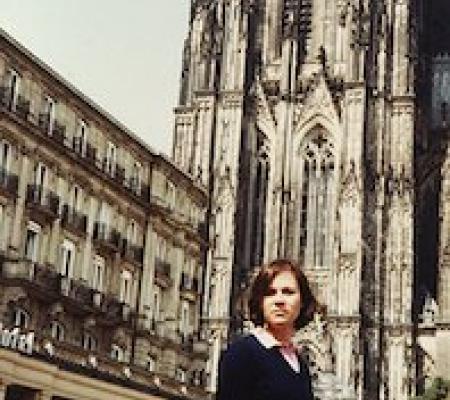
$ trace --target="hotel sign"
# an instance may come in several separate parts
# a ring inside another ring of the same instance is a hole
[[[19,351],[19,352],[27,354],[32,354],[34,341],[34,332],[29,332],[25,334],[20,333],[18,326],[11,329],[4,328],[2,323],[0,321],[0,346],[6,348]]]

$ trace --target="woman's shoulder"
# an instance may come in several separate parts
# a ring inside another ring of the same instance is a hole
[[[236,359],[251,359],[256,351],[257,351],[258,345],[256,338],[252,335],[246,335],[248,336],[243,336],[236,339],[229,345],[225,351],[223,356],[227,358]]]

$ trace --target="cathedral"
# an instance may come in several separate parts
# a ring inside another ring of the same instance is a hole
[[[293,258],[303,267],[326,311],[298,335],[298,341],[307,349],[319,399],[407,400],[416,396],[436,376],[450,378],[450,32],[450,4],[445,0],[191,0],[189,31],[185,42],[179,103],[176,108],[172,158],[176,164],[208,189],[209,197],[206,230],[211,246],[205,257],[206,273],[202,315],[210,339],[209,386],[214,392],[218,357],[229,340],[246,330],[246,311],[242,299],[255,266],[277,257]]]

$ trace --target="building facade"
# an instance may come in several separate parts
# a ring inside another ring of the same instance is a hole
[[[207,200],[207,191],[164,156],[154,152],[124,127],[5,33],[0,31],[0,348],[0,399],[199,399],[206,398],[205,383],[208,344],[201,334],[200,323],[204,257],[207,246],[202,228]]]
[[[450,34],[448,23],[450,8],[445,0],[319,0],[192,0],[189,30],[185,43],[179,104],[175,111],[173,158],[176,164],[209,189],[207,232],[211,245],[207,256],[204,317],[208,321],[211,340],[209,388],[215,390],[217,360],[229,337],[241,332],[247,315],[241,301],[254,267],[275,257],[289,257],[300,262],[329,313],[320,317],[297,338],[308,348],[313,371],[318,378],[317,393],[320,398],[405,400],[420,392],[432,376],[449,376],[450,342],[450,227],[449,166]]]

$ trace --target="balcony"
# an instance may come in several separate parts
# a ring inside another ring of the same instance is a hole
[[[68,230],[76,234],[86,235],[87,226],[87,216],[77,211],[68,205],[64,204],[62,212],[62,218],[61,222],[63,227]]]
[[[15,107],[15,111],[21,118],[25,120],[27,119],[30,112],[30,101],[25,99],[22,95],[18,95],[17,100]]]
[[[9,197],[16,198],[18,189],[18,176],[10,173],[3,168],[0,168],[0,195],[4,195],[5,197]]]
[[[66,127],[60,123],[56,120],[55,120],[52,128],[51,135],[52,139],[61,145],[64,145],[65,143],[66,136],[65,135]]]
[[[48,134],[50,130],[51,123],[52,123],[50,114],[48,113],[39,113],[38,120],[38,126],[42,129],[43,133]]]
[[[158,284],[163,287],[167,288],[168,287],[172,284],[171,273],[171,265],[170,263],[165,261],[158,258],[155,258],[155,276],[157,284]]]
[[[182,350],[188,352],[193,352],[194,348],[194,336],[191,334],[187,334],[183,332],[179,332],[178,331],[180,340],[181,348]]]
[[[74,137],[73,140],[73,149],[75,153],[76,154],[87,161],[88,162],[93,165],[95,165],[97,158],[97,149],[94,148],[89,142],[85,141],[80,137]]]
[[[96,245],[102,248],[107,251],[119,251],[121,239],[120,233],[116,230],[109,227],[106,223],[100,222],[95,222],[94,227],[93,238]]]
[[[93,291],[86,283],[82,281],[69,278],[65,276],[61,276],[61,293],[66,296],[70,298],[80,305],[89,307],[93,305],[93,297],[92,293]]]
[[[143,261],[143,247],[129,243],[125,238],[122,243],[122,257],[126,260],[132,263],[136,263],[140,265],[142,265]]]
[[[127,323],[131,322],[131,308],[128,304],[121,302],[114,296],[108,295],[110,296],[105,296],[101,306],[102,312],[103,310],[105,321],[104,319],[105,324],[112,325]]]
[[[31,106],[33,95],[28,98],[21,94],[16,94],[8,85],[0,86],[0,108],[13,114],[28,124],[29,132],[45,134],[45,140],[49,140],[59,145],[69,156],[78,158],[78,161],[83,161],[97,168],[97,170],[107,176],[112,182],[121,186],[123,190],[131,189],[131,193],[139,200],[147,204],[150,204],[150,189],[148,185],[137,185],[126,179],[125,169],[114,160],[105,158],[104,159],[98,158],[98,150],[88,142],[82,143],[81,137],[75,137],[72,142],[67,140],[66,133],[66,126],[56,119],[52,118],[51,114],[47,112],[40,112],[35,119],[30,117]]]
[[[116,182],[122,185],[125,183],[125,168],[122,167],[118,165],[116,165],[115,172],[113,177]]]
[[[34,217],[39,221],[44,223],[46,222],[50,222],[55,219],[59,216],[59,197],[53,192],[44,188],[40,185],[31,184],[27,186],[26,199],[26,203],[32,213],[34,212]]]
[[[125,182],[125,186],[129,187],[130,190],[133,195],[140,200],[148,204],[150,201],[150,186],[137,181],[136,178],[131,177]]]
[[[165,322],[162,320],[158,320],[154,318],[153,318],[149,321],[148,328],[148,329],[151,335],[161,338],[164,338],[165,336],[166,331],[165,326]]]
[[[181,277],[180,288],[181,295],[187,299],[187,300],[194,301],[197,299],[199,288],[198,279],[194,278],[183,272]]]
[[[22,260],[20,261],[6,261],[3,263],[1,277],[6,280],[21,281],[39,290],[43,297],[48,298],[51,293],[56,295],[59,291],[60,285],[60,277],[58,273],[52,269],[29,260]]]
[[[12,103],[12,92],[10,87],[8,86],[0,86],[0,106],[9,110],[11,109]]]
[[[178,330],[177,332],[179,340],[179,344],[182,351],[191,353],[202,354],[206,355],[208,351],[208,345],[206,340],[201,338],[198,333],[190,333],[182,332]]]

